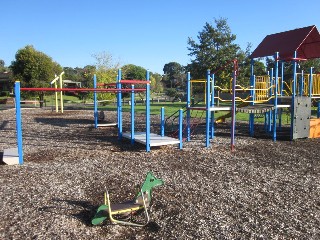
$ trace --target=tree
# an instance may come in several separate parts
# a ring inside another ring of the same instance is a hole
[[[122,72],[122,79],[126,79],[131,80],[135,79],[138,80],[146,80],[146,69],[140,66],[137,66],[133,64],[129,64],[125,65],[121,68]],[[142,92],[137,93],[142,100],[145,98],[145,94]],[[136,86],[135,84],[135,88],[144,88],[145,86],[141,84],[137,84]],[[129,95],[129,93],[125,93],[121,95],[124,97],[128,97]],[[149,74],[150,78],[149,80],[152,80],[150,75]]]
[[[188,50],[190,51],[189,56],[194,57],[191,61],[187,68],[192,74],[192,78],[205,78],[206,70],[209,69],[213,72],[216,72],[216,81],[218,85],[228,86],[232,75],[232,67],[227,67],[229,62],[238,57],[243,57],[243,53],[240,48],[241,47],[233,42],[236,40],[236,35],[232,34],[230,28],[227,23],[227,19],[223,18],[219,19],[215,19],[215,27],[206,21],[206,23],[202,31],[198,35],[198,39],[199,43],[189,37],[188,40]],[[226,65],[226,67],[222,67]]]
[[[10,67],[12,70],[15,80],[20,80],[23,87],[50,87],[50,82],[54,77],[62,72],[62,69],[60,65],[52,60],[52,58],[42,52],[38,51],[31,45],[27,45],[27,46],[23,48],[18,50],[15,56],[15,61],[12,62]],[[39,96],[42,101],[43,98],[43,91]],[[31,92],[31,96],[36,94]]]
[[[24,48],[19,50],[18,51],[15,56],[15,61],[13,61],[10,67],[14,75],[15,79],[20,80],[23,87],[46,87],[50,86],[50,82],[54,77],[62,72],[62,69],[60,65],[52,60],[52,58],[41,52],[36,50],[33,46],[29,45]]]
[[[86,66],[85,77],[90,80],[91,77],[91,81],[92,83],[92,79],[95,70],[95,72],[97,77],[97,82],[102,83],[113,83],[116,81],[117,75],[117,70],[121,64],[117,61],[115,61],[113,56],[108,52],[103,52],[97,53],[92,55],[95,59],[96,61],[95,66]],[[102,94],[98,94],[98,99],[101,100],[108,100],[113,99],[115,98],[115,94],[111,93],[100,93]],[[88,82],[90,85],[89,81]]]
[[[84,69],[82,68],[77,67],[75,68],[69,67],[65,67],[63,68],[64,74],[64,78],[69,80],[76,81],[78,82],[83,80],[83,73]]]
[[[167,88],[174,88],[179,87],[182,89],[184,89],[186,85],[186,80],[185,69],[183,66],[176,62],[170,62],[166,64],[165,64],[163,68],[164,75],[163,80]]]
[[[152,73],[151,71],[150,75],[151,85],[151,90],[154,92],[163,92],[162,76],[161,75],[157,73]]]
[[[6,69],[4,60],[0,59],[0,73],[6,72],[7,71],[7,67]]]
[[[137,66],[133,64],[128,64],[126,65],[125,65],[121,68],[122,72],[122,78],[125,79],[132,79],[145,80],[146,78],[146,69],[140,66]]]

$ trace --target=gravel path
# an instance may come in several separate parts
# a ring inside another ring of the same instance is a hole
[[[0,239],[320,239],[320,139],[302,139],[294,142],[281,140],[274,142],[269,138],[252,138],[239,129],[236,135],[236,152],[230,152],[230,130],[223,125],[218,127],[216,136],[210,148],[204,148],[204,137],[201,131],[180,150],[175,145],[152,149],[150,153],[145,153],[145,147],[138,144],[131,146],[129,141],[118,142],[116,128],[104,128],[94,129],[92,111],[66,111],[63,115],[40,109],[23,109],[23,137],[25,162],[23,166],[0,165]],[[133,197],[135,185],[142,182],[147,171],[151,171],[158,177],[164,180],[166,184],[154,190],[150,218],[156,223],[146,228],[138,228],[106,224],[94,227],[89,224],[98,206],[103,203],[103,193],[106,186],[114,202],[127,200]],[[14,147],[16,143],[14,110],[0,111],[0,152],[7,148]],[[116,113],[107,113],[107,118],[114,122]],[[153,123],[159,123],[159,116],[154,116]],[[137,116],[137,122],[143,121],[143,116]],[[129,128],[128,122],[124,122],[124,128]],[[128,114],[124,112],[124,118],[129,118]],[[158,126],[153,126],[156,132]]]

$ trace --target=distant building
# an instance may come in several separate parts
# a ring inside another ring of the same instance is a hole
[[[70,80],[63,80],[63,84],[65,88],[81,88],[81,82],[78,82]]]

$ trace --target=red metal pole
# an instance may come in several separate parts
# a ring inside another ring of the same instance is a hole
[[[57,92],[61,91],[70,92],[95,92],[93,91],[100,92],[115,92],[113,93],[120,92],[132,92],[132,90],[130,89],[103,89],[85,88],[21,88],[21,91],[42,91],[47,92],[45,91]],[[144,88],[140,89],[134,89],[135,92],[141,92],[146,91],[146,89],[142,89]]]
[[[150,84],[150,81],[140,80],[120,80],[120,83],[123,84]]]

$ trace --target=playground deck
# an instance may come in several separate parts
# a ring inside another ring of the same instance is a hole
[[[274,110],[274,105],[270,104],[258,104],[254,105],[249,105],[244,107],[238,108],[237,109],[238,112],[247,113],[263,113],[268,112]]]
[[[168,145],[179,144],[180,143],[179,139],[174,138],[166,136],[161,137],[163,136],[154,133],[150,133],[150,146],[161,146]],[[135,132],[134,137],[135,141],[140,143],[146,145],[146,133],[144,132]],[[122,135],[124,138],[131,139],[131,132],[125,132],[127,133],[123,133]]]
[[[231,109],[231,107],[229,106],[224,106],[222,107],[218,106],[213,106],[215,107],[211,107],[210,106],[209,111],[230,111]],[[206,111],[206,107],[190,107],[190,110],[201,110]]]
[[[96,126],[100,127],[104,127],[117,126],[117,123],[100,123]]]
[[[271,104],[258,104],[254,105],[249,105],[244,107],[238,108],[237,109],[238,112],[247,113],[253,113],[258,114],[265,113],[271,111],[275,109],[275,106]],[[288,108],[292,106],[289,104],[280,104],[276,106],[278,107],[276,108]]]

